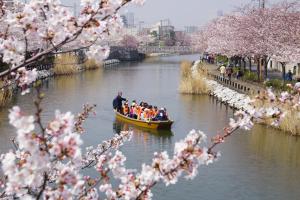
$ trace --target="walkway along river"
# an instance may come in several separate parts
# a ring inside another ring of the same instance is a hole
[[[117,67],[113,67],[103,70],[89,71],[71,76],[53,78],[48,80],[44,85],[44,90],[47,97],[44,103],[45,110],[43,114],[44,121],[53,117],[55,108],[64,111],[70,110],[74,113],[80,111],[83,103],[97,103],[97,115],[89,119],[85,125],[87,132],[83,137],[86,146],[95,145],[106,139],[110,138],[116,131],[132,129],[135,135],[132,140],[124,145],[121,149],[127,157],[127,167],[132,168],[140,168],[142,162],[149,163],[155,151],[167,151],[172,153],[174,142],[184,138],[191,129],[200,129],[210,136],[214,135],[226,125],[229,119],[233,114],[232,110],[217,102],[213,98],[206,96],[196,96],[180,95],[178,91],[180,60],[187,59],[192,61],[198,59],[197,55],[179,56],[159,58],[153,58],[142,63],[126,64]],[[167,187],[161,184],[154,188],[154,199],[163,200],[194,200],[253,199],[299,199],[300,193],[299,187],[300,183],[300,141],[295,137],[291,137],[269,128],[257,125],[252,132],[241,131],[227,140],[219,149],[222,155],[219,161],[207,167],[200,168],[199,174],[194,181],[181,180],[178,184]],[[170,115],[175,122],[172,131],[152,132],[131,127],[128,125],[119,123],[115,121],[111,103],[118,90],[122,90],[124,95],[129,99],[144,100],[160,106],[167,106]],[[29,113],[34,109],[32,102],[34,95],[23,97],[19,96],[15,97],[12,103],[0,111],[0,153],[7,151],[13,147],[9,141],[14,135],[14,129],[9,126],[7,116],[9,108],[13,105],[18,104]]]

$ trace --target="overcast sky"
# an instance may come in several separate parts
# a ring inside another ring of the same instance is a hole
[[[245,0],[146,0],[145,6],[139,7],[129,7],[125,9],[131,12],[134,12],[136,17],[140,20],[144,21],[148,23],[153,23],[162,19],[170,19],[172,24],[179,28],[182,28],[187,25],[197,25],[197,26],[205,24],[209,20],[217,16],[218,11],[221,11],[225,13],[235,9],[237,6],[241,6],[242,4],[251,1]]]
[[[146,0],[145,5],[141,7],[131,6],[127,7],[122,10],[122,13],[131,12],[135,13],[136,22],[143,21],[147,24],[153,24],[163,19],[170,19],[172,24],[178,29],[182,29],[186,26],[193,25],[200,26],[205,24],[211,19],[216,17],[219,11],[227,13],[235,9],[240,6],[251,2],[256,2],[258,6],[258,0]],[[79,0],[61,0],[65,3],[69,5],[73,5],[75,1],[79,2]],[[275,2],[279,0],[269,0],[269,2]],[[79,6],[79,3],[76,4]]]

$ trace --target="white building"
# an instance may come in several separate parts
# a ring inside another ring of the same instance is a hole
[[[188,33],[194,33],[198,31],[200,29],[196,26],[185,26],[185,32]]]
[[[293,72],[294,76],[299,77],[300,77],[300,63],[287,63],[286,66],[286,74],[290,69]],[[273,59],[271,59],[268,64],[268,69],[282,72],[282,64],[279,62]]]

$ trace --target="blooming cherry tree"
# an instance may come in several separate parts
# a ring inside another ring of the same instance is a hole
[[[0,161],[3,177],[0,181],[3,188],[0,192],[0,198],[9,199],[99,199],[100,193],[110,200],[121,199],[151,199],[153,195],[151,190],[157,183],[162,182],[166,185],[175,184],[180,176],[192,180],[197,174],[197,169],[202,165],[207,165],[214,162],[221,155],[214,149],[217,145],[221,144],[239,128],[249,130],[253,125],[253,120],[271,116],[275,123],[280,122],[284,115],[280,108],[252,109],[248,112],[238,111],[227,127],[220,133],[211,139],[211,143],[205,143],[206,137],[202,131],[192,131],[182,140],[175,144],[173,157],[166,152],[156,152],[150,164],[142,164],[141,171],[126,169],[126,156],[118,149],[124,142],[130,140],[131,132],[123,132],[95,147],[82,148],[81,134],[86,134],[82,124],[94,113],[95,105],[85,105],[82,112],[77,115],[67,112],[55,111],[53,119],[48,122],[42,122],[41,115],[43,111],[41,104],[45,96],[40,91],[41,83],[36,81],[37,75],[36,70],[27,70],[26,67],[54,51],[62,51],[66,48],[73,48],[74,44],[91,46],[89,55],[102,58],[106,55],[108,50],[102,43],[110,32],[118,29],[121,25],[117,11],[123,6],[130,2],[142,4],[144,0],[83,0],[81,13],[79,17],[72,16],[71,12],[60,6],[60,2],[55,0],[31,0],[28,4],[18,3],[15,10],[8,10],[1,8],[1,22],[5,27],[0,36],[0,53],[4,61],[11,65],[11,69],[0,74],[5,75],[9,74],[15,77],[24,94],[29,92],[28,88],[33,85],[37,92],[37,97],[34,103],[36,110],[33,115],[25,113],[19,106],[15,106],[9,110],[9,123],[16,128],[16,137],[13,142],[15,149],[1,155]],[[299,93],[289,94],[284,93],[278,100],[283,104],[288,103],[297,109],[299,105]],[[261,99],[273,102],[278,98],[269,90]],[[95,177],[85,176],[85,169],[90,169],[96,172]],[[38,50],[37,54],[27,57],[27,53],[30,49]],[[116,179],[116,186],[112,186],[112,179]]]
[[[266,78],[267,67],[269,60],[272,58],[283,63],[284,64],[288,62],[300,62],[299,51],[300,47],[299,40],[299,34],[300,30],[299,22],[300,15],[299,2],[294,2],[284,2],[278,3],[267,8],[259,9],[252,6],[248,6],[237,12],[217,18],[209,23],[203,28],[202,33],[198,38],[197,44],[201,45],[206,44],[205,50],[201,46],[202,52],[208,52],[214,54],[219,54],[231,57],[249,58],[250,62],[254,57],[258,64],[258,73],[262,70],[261,64],[263,60],[265,75]]]

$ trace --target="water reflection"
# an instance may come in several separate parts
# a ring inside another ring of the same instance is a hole
[[[133,135],[133,141],[138,144],[144,144],[146,148],[146,146],[150,143],[159,143],[165,146],[167,145],[171,145],[172,144],[172,140],[173,132],[170,130],[164,130],[148,129],[131,125],[132,124],[125,123],[121,121],[117,120],[116,119],[113,123],[113,129],[114,133],[118,134],[122,131],[132,131]]]
[[[293,136],[289,136],[284,133],[269,127],[264,126],[258,125],[253,128],[251,136],[249,134],[249,146],[254,153],[259,154],[265,159],[275,164],[286,163],[290,167],[295,167],[300,166],[300,139]]]

